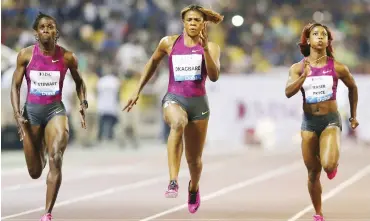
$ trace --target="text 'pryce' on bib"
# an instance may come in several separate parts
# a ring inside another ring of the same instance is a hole
[[[51,96],[59,94],[60,90],[59,84],[60,78],[60,71],[37,71],[31,70],[30,73],[30,81],[31,79],[30,88],[30,93],[39,96]]]
[[[309,104],[316,103],[329,100],[333,95],[333,84],[334,84],[332,76],[314,76],[306,78],[306,79],[303,85],[303,88],[305,92],[306,102],[307,103]]]
[[[202,64],[202,55],[200,54],[191,54],[189,55],[173,55],[172,57],[173,69],[174,77],[175,81],[190,81],[199,80],[203,77],[201,76]]]

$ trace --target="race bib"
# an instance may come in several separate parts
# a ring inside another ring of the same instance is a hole
[[[51,96],[56,95],[60,93],[59,83],[60,77],[60,71],[37,71],[31,70],[30,73],[30,81],[31,79],[30,88],[30,94],[33,94],[39,96]]]
[[[315,76],[311,77],[308,77],[305,81],[303,85],[303,88],[305,92],[306,102],[310,104],[317,103],[329,100],[332,97],[333,93],[333,77],[331,76]]]
[[[199,80],[203,77],[201,76],[202,64],[202,55],[200,54],[191,54],[189,55],[173,55],[172,58],[173,69],[174,77],[175,81],[190,81]]]

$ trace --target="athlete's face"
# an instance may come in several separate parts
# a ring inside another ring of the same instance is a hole
[[[55,23],[52,19],[47,18],[44,18],[40,19],[37,29],[37,35],[41,43],[46,43],[52,41],[54,42],[56,38],[57,32],[56,24]]]
[[[191,37],[194,37],[199,35],[202,30],[204,26],[204,19],[202,13],[198,11],[194,11],[193,10],[186,12],[186,13],[183,21],[186,33]]]
[[[309,38],[309,42],[312,48],[319,49],[325,49],[328,45],[328,34],[325,28],[321,26],[316,26],[311,30]]]

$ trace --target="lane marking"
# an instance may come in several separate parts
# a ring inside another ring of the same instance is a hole
[[[104,190],[98,191],[78,197],[73,198],[55,203],[54,209],[60,207],[69,205],[83,201],[90,200],[95,198],[100,197],[119,192],[133,190],[152,185],[162,182],[168,179],[168,174],[146,179],[132,183],[117,186],[109,188]],[[203,173],[206,173],[219,170],[226,165],[230,165],[230,162],[235,162],[235,158],[241,157],[237,156],[216,163],[210,164],[206,166]],[[0,218],[3,220],[30,214],[35,212],[39,212],[44,210],[45,206],[40,206],[40,207],[33,209],[28,210],[14,214],[2,217]],[[186,170],[184,170],[179,173],[179,177],[184,177],[189,176],[189,172]]]
[[[355,183],[364,177],[370,174],[370,164],[360,170],[351,177],[346,180],[338,185],[330,191],[322,196],[322,203],[338,194],[346,188]],[[287,220],[288,221],[295,221],[313,209],[314,209],[312,205],[306,207],[302,210],[295,214],[294,216]]]
[[[257,176],[248,179],[232,185],[227,186],[209,194],[201,198],[201,201],[204,202],[223,195],[230,193],[230,192],[244,188],[244,187],[259,183],[297,170],[301,167],[303,167],[302,160],[300,160],[294,162],[294,163],[282,166],[277,169],[269,171]],[[188,204],[184,204],[177,206],[167,210],[139,220],[140,221],[148,221],[176,212],[185,208],[187,208]]]

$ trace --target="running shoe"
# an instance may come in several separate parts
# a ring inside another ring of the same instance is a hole
[[[46,213],[48,214],[43,215],[40,220],[41,221],[51,221],[52,219],[52,215],[50,213]]]
[[[168,198],[176,198],[178,195],[178,188],[179,188],[178,184],[176,180],[171,180],[167,190],[165,193],[165,197]]]
[[[323,216],[318,215],[314,215],[313,217],[313,221],[325,221],[323,217]]]
[[[328,179],[332,180],[336,175],[337,173],[337,168],[335,168],[332,172],[328,173],[327,174]]]
[[[191,192],[190,189],[190,185],[191,181],[189,181],[189,185],[188,202],[188,209],[190,213],[196,213],[199,207],[201,202],[200,197],[199,189],[195,192]]]

